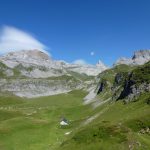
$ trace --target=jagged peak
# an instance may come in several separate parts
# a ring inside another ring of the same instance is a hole
[[[135,51],[133,56],[132,59],[135,59],[141,57],[145,58],[150,57],[150,50],[137,50],[139,51]]]
[[[100,60],[99,59],[96,65],[96,66],[103,65],[105,64]]]
[[[5,57],[14,59],[13,58],[27,59],[31,59],[29,58],[34,59],[42,59],[46,60],[50,59],[50,56],[42,51],[40,50],[35,49],[31,50],[26,50],[14,51],[10,52],[3,56]]]
[[[131,65],[141,65],[149,61],[150,61],[150,50],[137,50],[139,51],[135,51],[133,56],[131,57],[133,58],[120,58],[115,62],[114,66],[122,64]]]
[[[96,64],[98,65],[82,64],[71,64],[61,60],[54,60],[47,54],[42,51],[35,49],[33,50],[23,50],[19,51],[11,52],[3,56],[0,60],[9,67],[12,68],[13,68],[18,65],[21,64],[24,66],[43,66],[48,68],[48,69],[52,68],[55,70],[61,70],[62,72],[66,72],[66,70],[68,70],[79,73],[84,74],[91,75],[89,76],[94,76],[98,75],[98,74],[108,68],[100,61]]]
[[[96,67],[98,67],[106,69],[108,68],[100,59],[96,65]]]

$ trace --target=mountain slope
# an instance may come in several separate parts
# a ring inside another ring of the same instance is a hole
[[[133,67],[125,65],[119,65],[109,70],[104,71],[99,75],[100,81],[96,90],[95,91],[98,95],[92,100],[90,105],[94,108],[93,113],[80,128],[72,133],[68,139],[68,140],[61,144],[60,149],[67,150],[72,149],[72,150],[76,149],[89,150],[93,149],[96,150],[100,149],[107,150],[117,150],[115,149],[124,150],[131,150],[135,149],[142,150],[149,150],[150,146],[150,110],[149,102],[150,100],[150,91],[149,87],[150,79],[149,81],[150,74],[149,70],[150,62],[149,62],[142,66]],[[122,93],[126,92],[126,88],[131,90],[127,91],[123,98]],[[133,84],[129,84],[131,87],[127,87],[127,83],[131,82],[131,80]]]
[[[5,150],[15,149],[18,150],[41,150],[45,149],[62,150],[77,150],[75,149],[84,150],[101,150],[150,150],[150,91],[149,87],[150,81],[150,61],[145,64],[143,65],[129,65],[123,64],[115,66],[102,72],[97,77],[90,76],[69,70],[67,70],[65,75],[49,77],[47,78],[35,78],[24,75],[20,73],[20,69],[27,69],[27,73],[34,68],[27,66],[20,65],[12,68],[3,63],[0,64],[1,73],[0,106],[0,149]],[[45,93],[60,90],[58,89],[67,90],[69,92],[50,96],[36,97],[32,98],[23,98],[14,96],[13,93],[26,94],[26,97],[30,94],[41,96]],[[65,119],[69,125],[65,126],[60,125],[60,122]],[[9,93],[7,90],[11,89]]]
[[[90,110],[89,106],[82,106],[82,100],[86,93],[85,91],[76,90],[65,94],[60,94],[52,96],[42,97],[29,99],[12,96],[1,96],[0,99],[0,149],[5,150],[15,149],[17,150],[21,149],[24,150],[33,150],[52,149],[56,149],[62,141],[64,141],[67,137],[65,133],[73,130],[79,125],[81,118],[85,118]],[[69,121],[70,126],[65,128],[60,126],[60,122],[62,117],[66,117]]]
[[[149,107],[146,102],[150,95],[145,95],[140,97],[138,102],[125,105],[120,101],[118,101],[112,104],[106,104],[96,109],[100,113],[95,113],[99,115],[94,119],[94,120],[70,135],[70,136],[67,141],[66,141],[57,149],[70,150],[68,149],[76,150],[74,149],[91,150],[91,149],[96,150],[100,149],[107,150],[117,150],[115,149],[124,150],[129,150],[134,149],[143,150],[149,150],[150,146],[150,123],[149,119],[150,115],[150,111]]]
[[[5,55],[0,58],[0,61],[6,65],[11,68],[13,68],[19,65],[21,65],[26,68],[31,67],[32,67],[32,70],[30,70],[30,73],[36,69],[36,74],[40,73],[40,71],[43,71],[47,73],[47,77],[56,76],[58,76],[66,74],[68,70],[79,73],[85,73],[83,74],[94,76],[98,74],[108,68],[101,62],[99,62],[96,66],[90,65],[71,64],[61,61],[54,60],[51,58],[46,54],[38,50],[21,50],[23,51],[13,52],[9,53]],[[33,75],[34,79],[38,77],[35,75]],[[40,67],[45,69],[46,70],[41,70]],[[46,77],[41,75],[40,77],[43,78],[41,77],[45,78]]]
[[[38,50],[24,50],[16,52],[12,52],[0,57],[0,72],[1,70],[0,79],[0,89],[1,93],[3,93],[7,92],[12,93],[18,96],[31,98],[32,97],[37,97],[42,96],[53,95],[57,94],[64,93],[77,89],[86,88],[89,84],[90,83],[84,81],[88,81],[91,83],[93,79],[94,81],[94,76],[106,69],[105,65],[103,64],[102,63],[96,66],[88,65],[84,65],[70,64],[62,61],[58,61],[54,60],[51,58],[46,54]]]

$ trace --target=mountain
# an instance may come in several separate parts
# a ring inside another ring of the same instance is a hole
[[[95,76],[99,74],[101,72],[107,69],[107,67],[101,62],[95,66],[91,65],[90,65],[70,64],[63,61],[60,61],[54,60],[47,55],[49,54],[46,54],[38,50],[21,50],[23,51],[12,52],[0,57],[0,61],[6,65],[11,68],[13,68],[19,65],[21,65],[24,67],[29,68],[27,67],[32,67],[33,69],[30,73],[24,72],[22,70],[22,74],[26,76],[33,76],[34,78],[39,77],[43,77],[45,78],[47,73],[47,77],[64,75],[67,71],[71,71],[79,73],[88,75],[89,76]],[[38,68],[43,67],[45,68],[44,72],[46,73],[44,77],[43,74],[40,73],[43,71]],[[34,75],[34,71],[36,71],[36,75]]]
[[[118,59],[114,65],[126,64],[127,65],[141,65],[149,61],[150,61],[150,50],[138,50],[140,51],[136,51],[133,56],[132,58],[122,58]]]
[[[100,149],[107,150],[135,150],[133,149],[142,150],[149,150],[150,146],[150,119],[150,111],[149,107],[150,101],[150,61],[143,65],[133,66],[123,64],[115,66],[113,68],[106,70],[98,75],[99,81],[95,90],[91,89],[91,94],[95,93],[94,97],[91,96],[91,101],[84,99],[86,104],[90,105],[93,111],[91,113],[85,120],[81,122],[79,129],[74,129],[73,133],[60,145],[59,150],[70,150],[68,149],[77,150],[75,149],[84,150],[96,150]],[[141,51],[140,56],[141,58]]]
[[[67,69],[65,70],[76,72],[81,74],[85,74],[89,76],[96,76],[103,71],[109,68],[107,67],[100,61],[96,64],[96,66],[86,64],[82,65],[76,64],[70,64],[65,67]]]
[[[90,83],[94,81],[90,80],[95,78],[94,77],[107,68],[104,64],[100,63],[100,64],[96,66],[90,65],[86,65],[70,64],[63,61],[61,61],[53,60],[49,55],[38,50],[21,50],[23,51],[12,52],[0,57],[0,69],[1,71],[0,86],[4,88],[0,89],[1,92],[9,92],[22,97],[36,97],[41,96],[52,95],[61,93],[65,93],[71,91],[75,89],[79,89],[84,88]],[[85,80],[92,81],[90,82],[85,82]]]
[[[45,149],[62,150],[100,150],[149,150],[150,148],[150,65],[150,61],[142,65],[135,65],[119,64],[107,69],[95,76],[89,76],[72,70],[77,66],[61,61],[55,61],[41,53],[36,51],[30,61],[22,60],[25,56],[29,59],[31,53],[29,52],[27,56],[21,55],[10,58],[10,56],[4,56],[1,58],[0,69],[0,149],[5,150],[13,149],[18,150],[22,149],[25,150],[41,150]],[[39,78],[30,74],[35,68],[44,72],[48,71],[53,71],[58,76],[45,77]],[[66,126],[61,125],[62,120],[68,121]],[[136,59],[142,55],[140,51],[140,56],[136,54]],[[97,65],[101,67],[101,61]],[[55,66],[54,70],[51,69],[54,64]],[[80,70],[83,65],[79,65]],[[22,73],[26,71],[27,75]]]

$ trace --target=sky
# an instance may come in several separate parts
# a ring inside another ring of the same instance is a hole
[[[52,58],[59,60],[64,60],[68,62],[76,62],[81,63],[96,64],[100,58],[106,65],[111,66],[119,57],[132,57],[134,50],[145,49],[150,49],[150,0],[0,0],[0,53],[5,53],[11,50],[28,49],[36,48],[48,52]]]

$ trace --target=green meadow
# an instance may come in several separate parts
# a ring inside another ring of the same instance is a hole
[[[77,149],[86,150],[121,150],[149,150],[150,148],[150,130],[149,132],[150,124],[150,107],[147,103],[147,100],[150,99],[150,93],[146,93],[142,95],[139,98],[136,102],[132,102],[128,104],[125,104],[121,101],[119,101],[111,103],[104,104],[103,106],[98,107],[95,111],[99,112],[99,116],[90,123],[83,127],[82,127],[77,131],[73,133],[70,137],[70,139],[66,140],[61,146],[60,150],[67,150],[71,149],[73,150]]]
[[[63,94],[52,96],[28,99],[19,98],[14,96],[0,96],[0,150],[67,150],[74,149],[89,150],[93,149],[96,150],[100,149],[103,150],[128,150],[130,146],[132,149],[145,150],[149,150],[150,146],[150,134],[146,132],[146,128],[150,126],[150,113],[149,104],[146,103],[150,97],[149,93],[143,94],[136,102],[132,102],[128,104],[125,104],[121,101],[113,102],[109,102],[102,105],[94,109],[93,110],[92,105],[83,105],[83,98],[87,93],[83,91],[78,90],[65,94]],[[62,117],[67,118],[69,122],[69,126],[64,127],[60,126],[60,122]],[[98,114],[96,118],[91,122],[85,123],[88,119],[97,114]],[[145,131],[145,133],[140,133],[141,129]],[[66,135],[67,131],[71,134]]]
[[[61,143],[65,141],[67,136],[64,133],[72,131],[77,127],[81,120],[85,118],[89,112],[91,108],[82,105],[82,100],[86,93],[81,91],[74,91],[66,94],[62,94],[54,96],[43,97],[31,99],[23,99],[13,96],[1,96],[0,99],[0,150],[33,150],[54,149],[60,145]],[[69,126],[65,128],[60,126],[60,121],[62,117],[66,117],[69,121]]]

